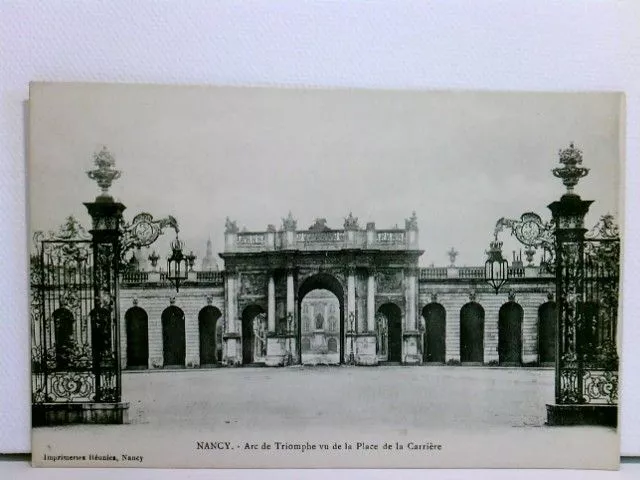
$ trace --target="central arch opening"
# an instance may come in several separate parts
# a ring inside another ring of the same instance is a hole
[[[339,281],[334,277],[328,274],[321,273],[308,278],[300,286],[298,293],[298,345],[299,361],[303,364],[339,364],[344,362],[344,291]]]

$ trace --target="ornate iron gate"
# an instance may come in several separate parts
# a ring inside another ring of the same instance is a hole
[[[559,302],[558,373],[556,380],[556,403],[561,404],[618,404],[618,358],[616,345],[619,281],[620,241],[611,216],[605,216],[601,221],[585,238],[561,242],[557,251],[557,280],[560,291]]]
[[[46,239],[38,234],[35,239],[36,250],[31,259],[32,395],[32,404],[56,403],[119,402],[121,397],[119,354],[119,333],[116,307],[118,247],[116,243],[100,243],[84,238]]]

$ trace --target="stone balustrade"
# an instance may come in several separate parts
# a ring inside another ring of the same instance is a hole
[[[157,286],[167,285],[170,283],[167,277],[167,273],[162,271],[137,271],[133,272],[128,272],[121,275],[121,285],[124,287],[146,284]],[[181,282],[181,285],[222,285],[224,282],[224,271],[189,271],[186,279]]]
[[[373,228],[366,229],[345,229],[339,230],[329,229],[322,231],[305,230],[289,231],[241,232],[226,232],[225,237],[225,252],[256,252],[290,250],[304,250],[308,251],[323,250],[366,249],[389,250],[418,250],[418,235],[416,230],[394,229],[377,230]]]
[[[456,266],[448,267],[432,267],[420,268],[419,276],[419,280],[429,281],[433,281],[450,279],[479,280],[483,279],[485,274],[484,267],[479,267],[475,266],[469,267],[464,266],[460,267]],[[539,266],[508,266],[509,278],[534,278],[547,277],[551,278],[553,275],[549,273],[544,269]]]
[[[419,281],[432,281],[452,279],[477,280],[484,278],[484,267],[433,267],[419,268]],[[165,272],[139,271],[122,274],[122,285],[141,284],[161,284],[168,283]],[[222,284],[224,280],[224,271],[191,271],[184,283],[205,284]],[[552,276],[538,266],[509,266],[509,278],[529,278],[550,277]],[[306,242],[312,241],[307,237]],[[339,231],[331,232],[345,233]]]

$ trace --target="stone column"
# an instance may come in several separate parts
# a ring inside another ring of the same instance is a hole
[[[275,332],[276,328],[275,307],[275,283],[274,279],[273,274],[270,274],[268,281],[268,310],[267,314],[268,318],[268,332]]]
[[[288,318],[290,315],[294,315],[295,300],[294,299],[294,290],[293,271],[288,269],[287,274],[287,280],[286,313]]]
[[[226,331],[223,337],[225,344],[225,350],[224,357],[227,364],[232,365],[237,365],[241,364],[242,360],[241,337],[237,327],[238,322],[237,303],[237,275],[234,270],[230,269],[226,271],[225,282],[225,287],[226,303],[225,307],[226,313]]]
[[[346,320],[347,324],[347,329],[351,329],[350,320],[352,313],[355,317],[355,305],[356,301],[355,299],[356,295],[355,288],[355,268],[350,266],[348,270],[347,289],[347,316]],[[354,320],[354,331],[356,327],[356,322]]]
[[[375,331],[375,273],[372,268],[369,272],[367,282],[367,331],[371,332]]]
[[[417,299],[416,294],[416,278],[414,269],[407,272],[407,309],[406,307],[407,316],[406,329],[412,331],[417,329],[416,318],[416,303]]]
[[[226,288],[227,294],[227,305],[226,309],[227,313],[227,332],[232,333],[236,333],[237,331],[236,327],[237,321],[237,303],[235,279],[235,273],[231,272],[227,272],[226,280],[227,282]]]
[[[422,362],[422,356],[420,353],[419,345],[422,341],[422,337],[417,327],[416,308],[417,300],[416,277],[417,271],[416,267],[406,268],[405,272],[406,318],[403,334],[403,362],[410,364],[417,364]]]

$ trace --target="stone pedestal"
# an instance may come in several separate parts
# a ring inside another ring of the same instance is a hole
[[[311,339],[311,348],[312,352],[316,353],[327,353],[328,350],[327,345],[325,333],[323,330],[315,330]]]
[[[129,403],[125,402],[106,403],[92,402],[84,403],[52,403],[34,404],[32,407],[32,424],[34,427],[43,426],[66,425],[73,424],[124,424],[129,423],[128,419]]]
[[[267,337],[267,354],[265,358],[265,366],[283,366],[289,364],[298,364],[298,359],[296,345],[297,344],[295,336],[278,335]]]
[[[242,364],[242,350],[241,339],[240,334],[234,332],[230,332],[223,335],[223,340],[225,344],[225,355],[223,359],[223,363],[229,366],[238,366]]]
[[[281,337],[267,337],[267,355],[265,361],[265,365],[270,366],[282,366],[284,363],[284,357],[285,353],[284,344],[284,339]]]
[[[148,273],[147,281],[151,283],[159,283],[161,278],[160,275],[160,273],[156,271],[153,271]]]
[[[547,425],[553,426],[576,425],[597,425],[613,427],[617,427],[618,410],[617,405],[594,405],[578,404],[570,405],[566,404],[562,405],[558,404],[547,404]]]
[[[420,332],[416,331],[405,331],[403,334],[403,355],[402,362],[406,364],[422,364],[422,356],[418,347],[422,337]]]
[[[356,361],[357,365],[378,365],[378,358],[376,352],[376,337],[374,333],[368,334],[360,334],[355,338],[357,345],[356,352],[357,350]]]

